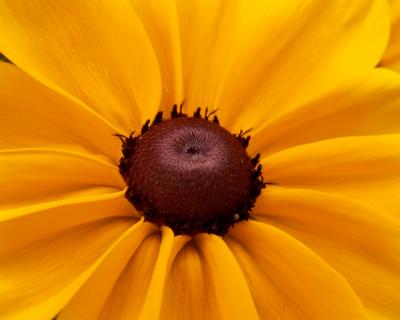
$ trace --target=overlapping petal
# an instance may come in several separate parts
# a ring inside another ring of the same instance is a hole
[[[181,40],[176,5],[174,0],[150,0],[146,1],[136,0],[130,0],[131,3],[147,32],[157,57],[158,62],[162,78],[162,101],[160,105],[160,109],[169,112],[173,104],[182,102],[184,98],[183,91],[183,82]],[[192,4],[195,5],[194,1]]]
[[[254,212],[256,218],[287,232],[309,247],[345,277],[369,311],[370,315],[377,315],[382,318],[395,319],[400,313],[400,297],[398,293],[400,289],[400,224],[398,219],[343,197],[323,192],[304,189],[295,189],[276,186],[268,188],[258,201]]]
[[[265,118],[263,124],[253,130],[250,148],[251,153],[259,152],[263,155],[269,154],[298,145],[328,139],[350,136],[361,136],[394,133],[400,133],[400,76],[394,72],[383,69],[373,69],[348,80],[320,95],[314,100],[296,107],[294,111],[286,113],[277,118]]]
[[[0,313],[4,319],[50,319],[55,316],[73,295],[87,277],[85,273],[90,273],[90,268],[101,256],[112,243],[132,225],[132,219],[107,219],[100,221],[77,226],[63,232],[43,237],[22,248],[13,251],[0,257],[0,292],[2,298],[0,302]]]
[[[109,319],[110,317],[117,319],[138,318],[145,302],[146,298],[146,294],[150,284],[159,253],[162,239],[160,232],[155,232],[144,239],[136,251],[132,253],[128,262],[109,292],[107,301],[101,307],[99,319]],[[85,313],[85,310],[77,310],[80,312]],[[107,286],[106,290],[110,290]]]
[[[88,319],[110,319],[125,319],[129,318],[146,319],[157,319],[161,316],[160,310],[164,295],[164,288],[170,268],[176,255],[190,238],[186,236],[174,236],[171,229],[163,227],[160,232],[154,232],[145,238],[140,245],[130,252],[126,252],[126,256],[122,259],[124,267],[120,264],[113,266],[112,276],[106,280],[98,281],[106,275],[98,271],[79,293],[61,315],[61,319],[67,319],[79,316]],[[103,300],[90,298],[95,287],[101,294]],[[82,308],[83,301],[91,301],[88,308]],[[145,225],[151,226],[155,229],[154,224],[146,223]],[[112,261],[108,261],[111,269]],[[102,272],[110,272],[108,268]],[[116,272],[116,268],[120,269]]]
[[[164,296],[164,292],[168,274],[176,256],[186,243],[190,241],[191,237],[183,235],[175,236],[173,231],[168,227],[161,227],[162,235],[162,240],[158,257],[154,267],[154,269],[147,293],[146,294],[146,299],[140,314],[140,318],[147,319],[156,319],[160,318],[161,312],[161,307]]]
[[[90,109],[67,98],[44,86],[22,72],[19,68],[7,63],[0,63],[0,103],[1,107],[0,118],[1,123],[0,130],[0,149],[8,148],[37,147],[55,147],[72,150],[83,149],[102,156],[107,156],[116,163],[120,157],[120,141],[112,134],[117,133],[117,129],[112,126],[105,118],[99,116]]]
[[[233,50],[236,55],[229,54],[225,58],[229,61],[228,68],[224,72],[215,105],[220,108],[221,117],[235,130],[252,127],[259,127],[266,119],[283,114],[310,100],[333,85],[339,83],[352,76],[372,68],[379,62],[385,48],[389,34],[389,14],[386,1],[344,1],[256,1],[251,5],[246,4],[235,17],[235,21],[243,22],[247,35],[236,40],[240,50]],[[225,30],[229,40],[236,31],[230,22]]]
[[[61,1],[37,0],[33,1],[1,1],[0,6],[0,50],[17,65],[40,81],[57,90],[69,93],[109,120],[121,132],[126,134],[139,127],[144,119],[151,117],[159,107],[161,91],[160,71],[154,51],[142,24],[127,0],[105,1]]]
[[[365,310],[355,293],[343,277],[305,246],[284,232],[272,226],[253,221],[239,223],[231,230],[226,241],[244,272],[261,319],[322,319],[326,318],[335,319],[366,319]]]
[[[107,313],[108,299],[114,302],[121,302],[123,305],[123,300],[119,301],[115,300],[113,286],[118,286],[119,280],[126,272],[135,272],[135,275],[143,275],[143,278],[138,278],[138,282],[133,285],[138,285],[151,276],[151,263],[146,257],[157,255],[159,242],[154,242],[155,246],[146,246],[150,239],[155,239],[158,235],[154,233],[157,229],[154,225],[141,221],[129,229],[115,242],[98,262],[85,283],[62,311],[59,316],[60,319],[97,319],[101,318],[102,311]],[[139,257],[139,261],[142,265],[142,270],[139,265],[134,269],[130,268],[133,257]],[[114,308],[112,318],[117,319],[121,318],[126,319]],[[123,286],[131,285],[131,279],[125,277],[123,280]],[[134,308],[137,302],[135,299],[131,301],[130,311],[138,311]],[[146,251],[142,251],[144,246]],[[143,269],[144,266],[149,269]],[[119,307],[118,303],[115,307]],[[144,288],[140,287],[139,290]]]
[[[216,108],[221,108],[216,99],[224,75],[231,61],[237,54],[244,41],[256,30],[253,21],[252,13],[245,9],[245,1],[228,2],[219,0],[194,1],[176,0],[181,43],[184,95],[188,110],[192,110],[197,106]],[[254,3],[249,6],[254,7]],[[223,122],[228,126],[228,122]]]
[[[375,66],[381,58],[389,35],[390,15],[387,4],[383,1],[337,1],[324,2],[312,1],[233,1],[197,1],[179,0],[159,3],[132,1],[134,7],[149,33],[154,47],[161,51],[158,55],[167,90],[172,92],[182,87],[187,109],[192,111],[195,106],[219,108],[219,114],[226,126],[238,129],[244,126],[258,126],[267,117],[295,108],[296,104],[306,102],[333,83]],[[180,36],[180,43],[176,43],[176,35]],[[178,28],[174,19],[177,11]],[[171,79],[175,84],[165,82]],[[171,76],[172,69],[176,76]]]
[[[219,314],[217,319],[235,319],[239,320],[245,318],[250,320],[259,319],[257,311],[246,280],[238,263],[226,244],[223,239],[215,235],[200,234],[195,239],[198,246],[203,262],[205,280],[211,294],[210,298],[214,300]]]
[[[166,320],[175,319],[180,319],[184,320],[189,319],[197,320],[208,319],[219,319],[219,313],[215,298],[214,292],[210,289],[205,272],[204,263],[197,246],[196,246],[193,241],[188,244],[180,251],[171,267],[170,273],[167,278],[166,284],[160,316],[160,319]]]

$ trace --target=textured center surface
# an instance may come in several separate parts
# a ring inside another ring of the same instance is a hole
[[[128,185],[127,197],[135,206],[138,210],[142,211],[146,220],[162,225],[168,225],[178,234],[184,233],[211,232],[219,234],[225,233],[226,229],[237,220],[248,219],[238,214],[247,211],[251,196],[253,164],[237,137],[218,125],[202,118],[186,117],[182,117],[163,121],[150,127],[148,131],[136,138],[133,152],[127,161],[127,171],[124,177]]]

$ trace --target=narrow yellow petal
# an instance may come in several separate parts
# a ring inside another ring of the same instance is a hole
[[[140,126],[147,113],[155,113],[159,106],[161,90],[160,70],[150,41],[142,24],[127,0],[103,1],[83,1],[31,0],[15,1],[9,0],[0,2],[0,50],[18,66],[38,80],[55,89],[65,91],[74,96],[114,124],[121,132],[129,132]]]
[[[76,197],[69,199],[43,203],[26,207],[21,207],[10,210],[4,210],[0,212],[0,254],[13,251],[29,244],[46,235],[55,234],[66,230],[72,227],[86,223],[111,217],[124,217],[139,218],[139,213],[134,210],[132,205],[125,198],[125,191],[109,192],[94,189],[91,195],[83,197]]]
[[[133,319],[138,319],[146,299],[146,294],[150,285],[157,259],[160,252],[161,240],[161,232],[154,232],[143,240],[140,246],[134,253],[132,252],[131,258],[110,292],[107,300],[104,305],[100,315],[97,319],[114,319],[118,320]]]
[[[324,191],[344,196],[376,210],[399,216],[400,199],[398,195],[400,191],[400,135],[388,135],[353,137],[348,137],[321,141],[290,148],[266,157],[262,161],[264,168],[266,180],[274,182],[281,186],[301,188]]]
[[[194,238],[202,258],[204,269],[204,276],[206,277],[207,289],[210,295],[210,299],[215,299],[219,313],[219,319],[238,319],[259,319],[257,311],[247,283],[242,271],[231,251],[229,249],[223,239],[215,235],[200,234]]]
[[[175,237],[173,231],[167,227],[162,227],[162,240],[158,257],[154,269],[151,281],[146,295],[146,299],[142,310],[140,316],[141,319],[158,319],[160,316],[160,311],[164,292],[164,288],[170,268],[176,256],[183,246],[190,240],[190,236],[179,236]]]
[[[161,72],[163,87],[163,95],[160,107],[167,112],[170,112],[172,105],[176,103],[180,103],[184,100],[183,91],[182,66],[180,32],[175,1],[167,0],[149,0],[145,1],[137,0],[130,0],[133,6],[144,26],[148,34],[153,46],[157,57]],[[149,117],[153,117],[155,114],[149,114]]]
[[[287,319],[326,319],[327,315],[332,319],[367,319],[363,305],[343,277],[305,246],[279,229],[263,223],[249,221],[237,224],[229,233],[232,240],[226,239],[227,243],[238,261],[244,272],[260,314],[260,318]]]
[[[0,150],[0,210],[6,210],[35,205],[41,203],[82,196],[91,195],[94,188],[113,190],[121,190],[125,189],[125,184],[118,172],[117,166],[98,156],[85,152],[79,152],[66,150],[45,148],[26,148],[18,149]],[[13,210],[8,213],[13,214]]]
[[[190,242],[180,251],[171,267],[164,293],[162,308],[160,314],[160,319],[165,320],[173,320],[177,319],[184,320],[201,320],[205,319],[216,320],[220,319],[217,303],[211,288],[208,282],[201,256],[193,241]]]

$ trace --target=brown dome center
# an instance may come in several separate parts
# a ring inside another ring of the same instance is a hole
[[[200,109],[190,118],[174,109],[170,119],[163,121],[161,112],[157,115],[151,126],[146,122],[139,136],[123,137],[123,156],[120,163],[120,171],[128,186],[126,197],[143,214],[145,219],[158,225],[166,225],[172,228],[176,234],[191,234],[206,232],[221,235],[225,234],[230,226],[239,221],[248,219],[255,200],[264,186],[261,175],[261,165],[257,166],[259,155],[252,159],[245,153],[249,139],[232,134],[218,124],[218,120],[215,116],[213,121],[208,120],[209,114],[204,119],[200,115]]]

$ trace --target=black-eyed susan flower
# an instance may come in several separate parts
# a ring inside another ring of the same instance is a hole
[[[0,51],[14,64],[0,63],[0,319],[288,319],[393,319],[400,318],[400,259],[399,251],[400,169],[400,74],[377,66],[382,60],[390,35],[391,13],[387,2],[375,0],[333,1],[198,1],[0,0]]]

